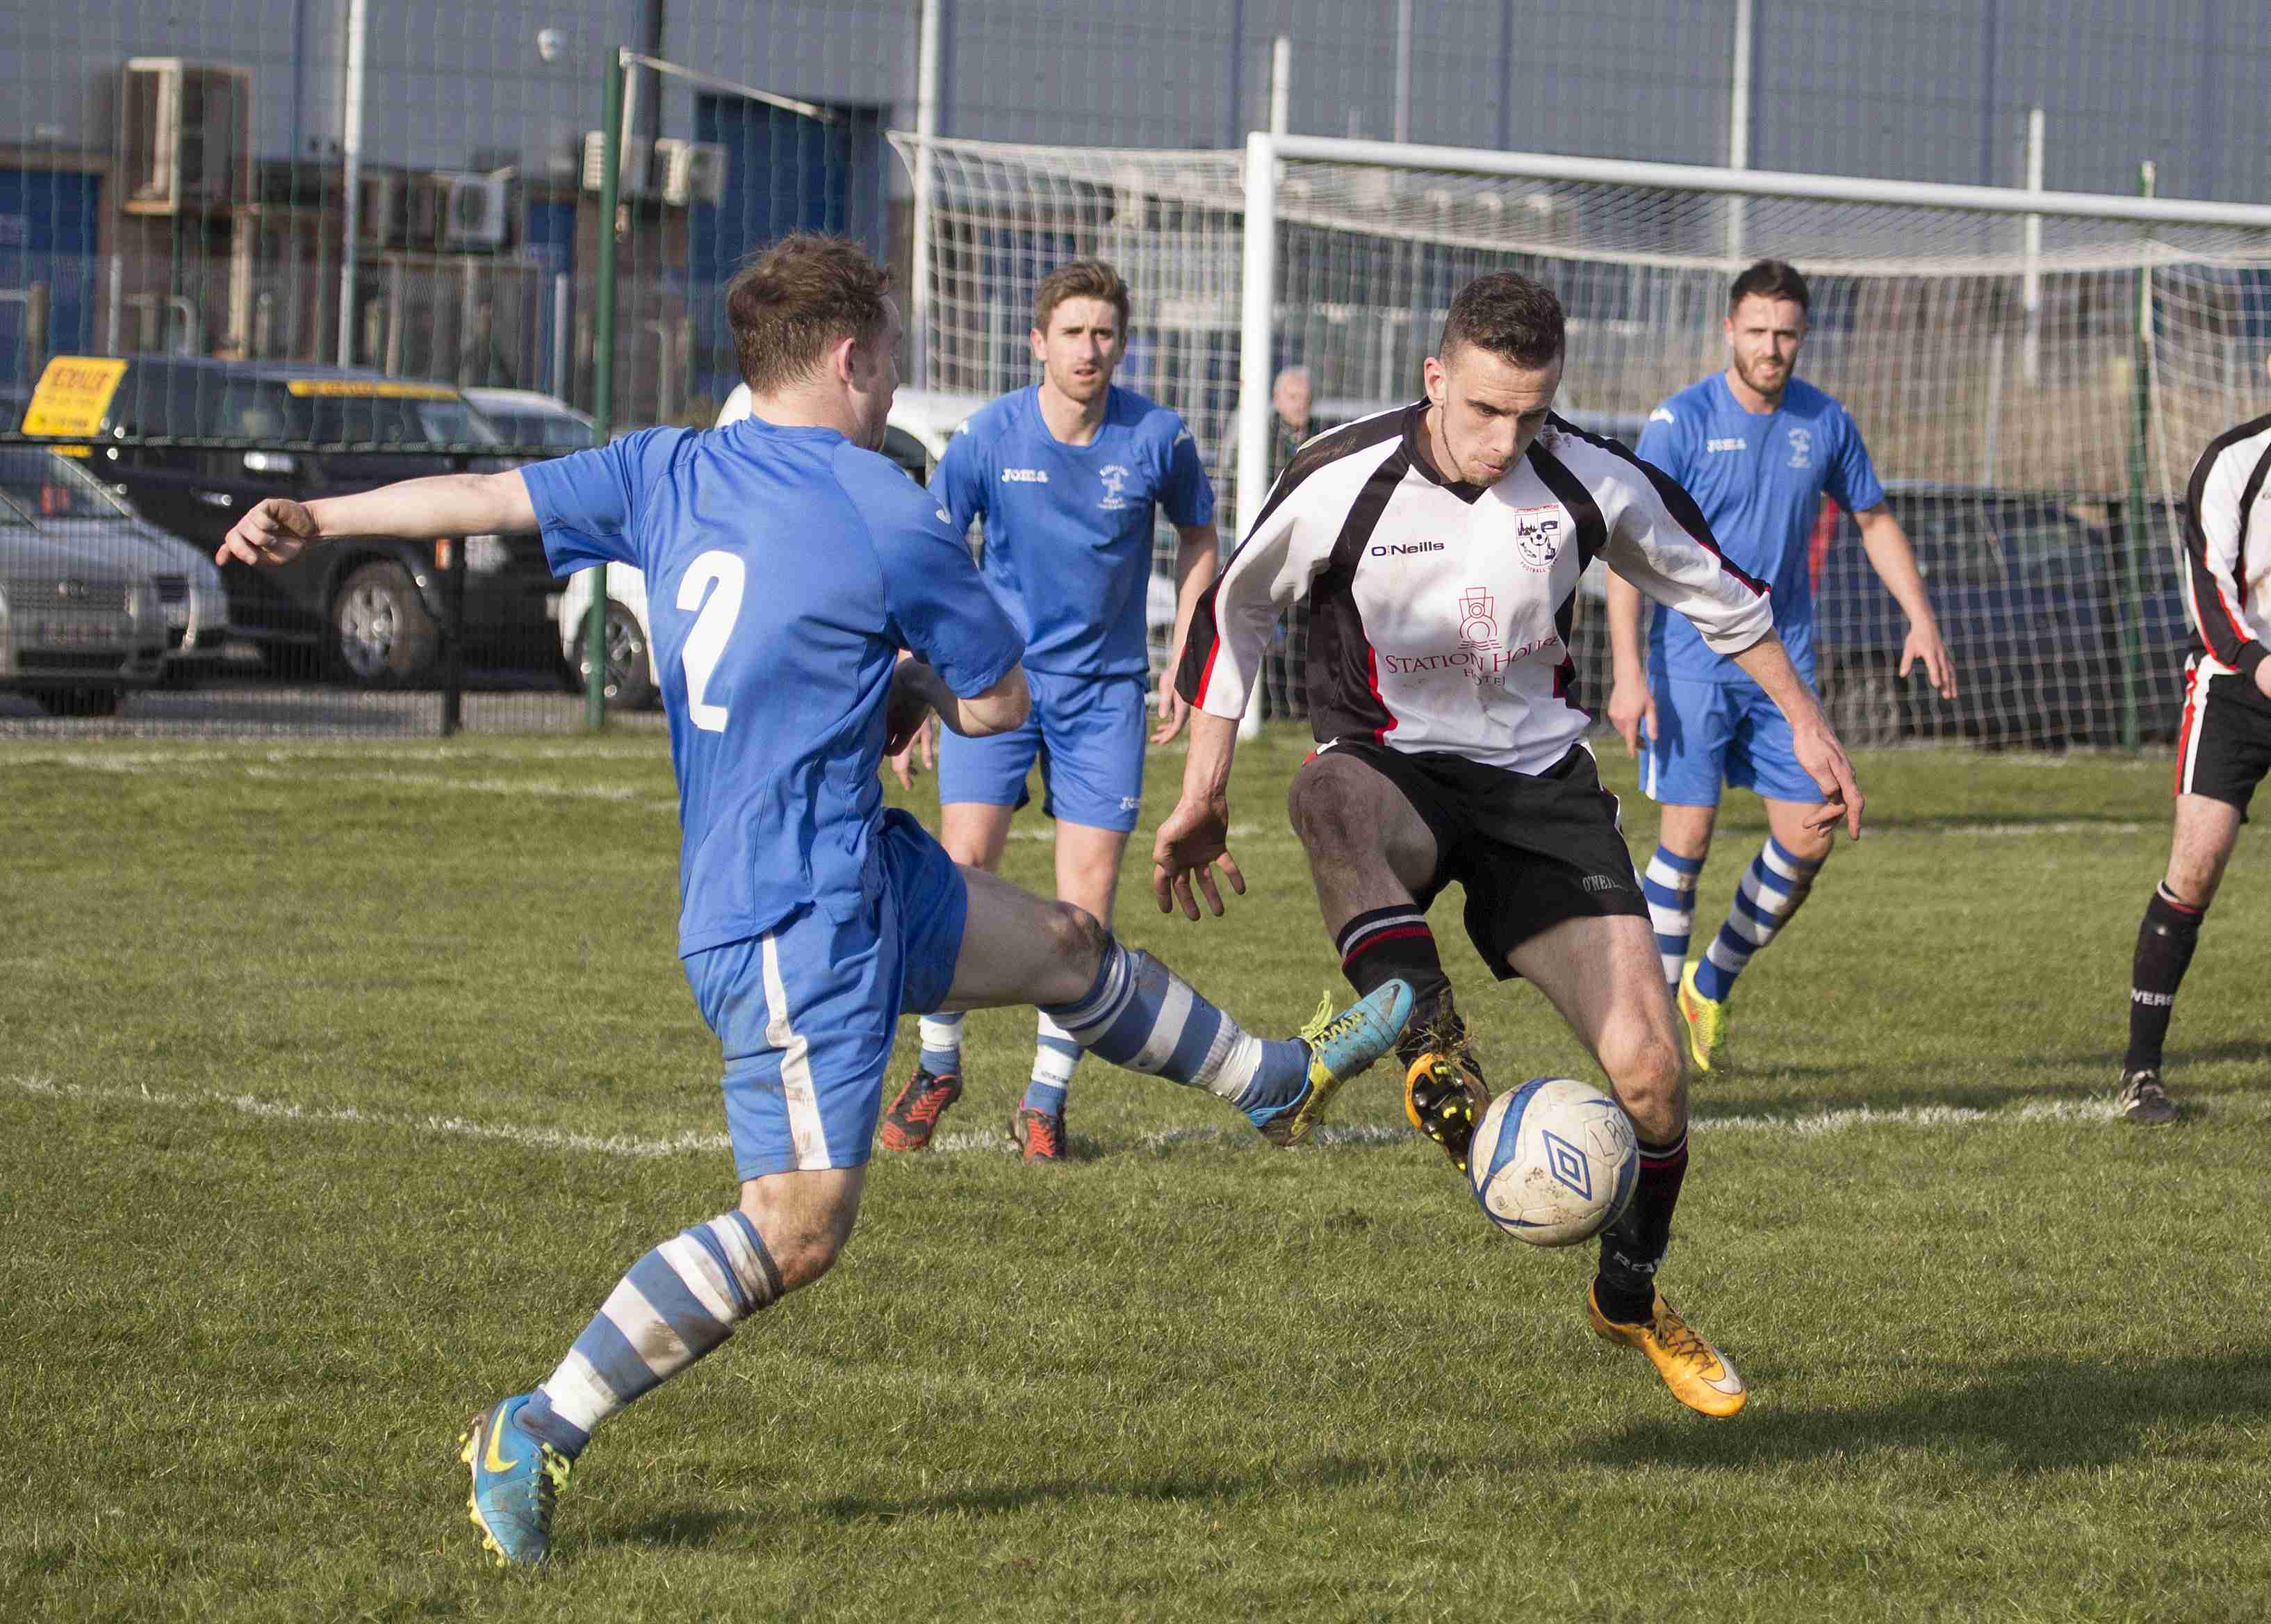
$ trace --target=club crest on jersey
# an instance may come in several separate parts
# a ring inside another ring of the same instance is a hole
[[[1518,558],[1526,569],[1540,572],[1549,570],[1554,562],[1564,535],[1562,513],[1557,506],[1515,510],[1515,537]]]
[[[1129,470],[1121,465],[1105,465],[1098,473],[1106,493],[1098,504],[1100,510],[1110,510],[1121,509],[1128,504],[1121,488],[1131,475]]]
[[[1463,591],[1460,598],[1461,635],[1463,647],[1479,650],[1495,646],[1498,641],[1498,626],[1493,613],[1493,600],[1487,590],[1478,586],[1470,586]]]
[[[1805,427],[1792,426],[1788,430],[1790,453],[1789,467],[1795,469],[1806,469],[1812,466],[1811,449],[1811,431]]]

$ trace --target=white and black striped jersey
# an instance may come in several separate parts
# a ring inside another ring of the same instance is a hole
[[[2232,672],[2251,680],[2264,657],[2265,593],[2271,589],[2271,514],[2265,510],[2267,470],[2271,470],[2271,414],[2238,425],[2211,441],[2190,476],[2184,523],[2186,600],[2193,628],[2193,647],[2196,668],[2209,676]]]
[[[1765,590],[1723,558],[1701,513],[1683,488],[1623,448],[1552,415],[1524,457],[1489,488],[1446,480],[1425,451],[1425,400],[1350,424],[1308,442],[1273,485],[1258,523],[1231,558],[1194,615],[1178,679],[1179,692],[1199,709],[1223,718],[1242,714],[1278,615],[1306,593],[1311,603],[1306,672],[1313,725],[1320,742],[1363,739],[1404,751],[1439,751],[1532,775],[1552,767],[1586,731],[1590,718],[1577,706],[1569,644],[1579,576],[1597,555],[1647,595],[1690,618],[1716,652],[1740,653],[1772,630]]]

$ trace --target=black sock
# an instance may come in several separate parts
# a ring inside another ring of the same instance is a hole
[[[1402,978],[1413,988],[1415,1026],[1439,995],[1448,994],[1448,982],[1441,966],[1436,943],[1423,911],[1415,904],[1369,911],[1351,920],[1336,938],[1344,973],[1359,995],[1367,995],[1390,980]]]
[[[2129,1047],[2123,1063],[2125,1071],[2158,1070],[2176,995],[2195,950],[2205,909],[2194,909],[2175,900],[2163,885],[2156,889],[2141,924],[2133,964]]]
[[[1636,1189],[1623,1218],[1603,1233],[1594,1293],[1602,1313],[1613,1322],[1634,1323],[1647,1322],[1652,1315],[1655,1275],[1668,1248],[1672,1220],[1687,1165],[1687,1136],[1684,1129],[1675,1142],[1665,1146],[1639,1140],[1640,1163]]]

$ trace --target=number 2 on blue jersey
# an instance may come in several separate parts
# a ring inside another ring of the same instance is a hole
[[[697,555],[681,580],[674,601],[681,611],[700,611],[683,648],[682,659],[687,682],[689,718],[696,728],[723,733],[728,719],[727,706],[705,702],[705,688],[737,621],[745,585],[745,563],[739,555],[722,550],[709,550]]]

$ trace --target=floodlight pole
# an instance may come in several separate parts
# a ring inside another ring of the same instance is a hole
[[[918,141],[914,162],[910,281],[908,294],[911,338],[911,375],[918,387],[933,387],[928,369],[934,154],[941,85],[940,14],[946,0],[922,0],[918,48],[916,124]]]
[[[348,0],[342,143],[342,250],[337,347],[337,362],[342,366],[353,365],[359,228],[359,188],[363,135],[367,30],[366,0]]]
[[[1737,172],[1749,168],[1749,144],[1751,116],[1754,0],[1737,0],[1731,64],[1727,168]],[[1740,264],[1746,245],[1747,205],[1745,198],[1737,197],[1728,199],[1725,220],[1725,256],[1731,264]]]
[[[605,63],[601,167],[594,346],[594,443],[607,445],[612,434],[613,379],[616,314],[617,220],[625,76],[625,54],[621,49],[608,54]],[[585,721],[588,731],[599,732],[606,726],[607,569],[604,562],[592,568],[593,593],[585,627]]]

